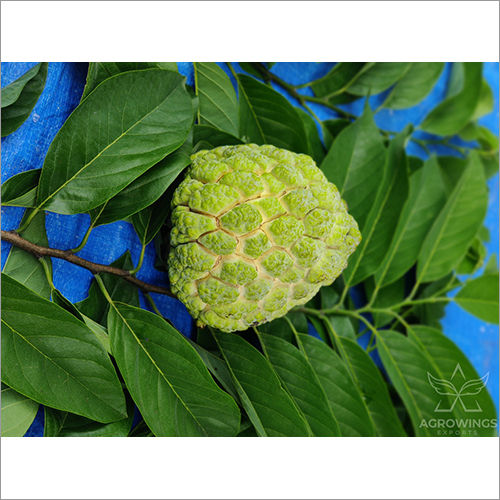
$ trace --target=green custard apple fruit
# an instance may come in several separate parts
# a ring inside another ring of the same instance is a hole
[[[349,214],[336,186],[328,181],[311,157],[266,145],[245,144],[199,151],[191,156],[192,163],[185,178],[174,192],[172,206],[171,248],[168,261],[171,289],[184,304],[200,326],[208,325],[227,332],[243,330],[285,315],[289,310],[310,300],[322,286],[331,284],[347,266],[347,260],[360,242],[361,237],[356,221]]]

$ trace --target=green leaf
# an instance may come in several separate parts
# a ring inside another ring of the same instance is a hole
[[[48,63],[39,63],[22,76],[1,90],[2,97],[1,112],[1,136],[4,137],[10,134],[16,130],[24,123],[31,113],[44,88],[48,69]]]
[[[47,407],[44,408],[45,423],[44,428],[44,437],[127,437],[130,431],[134,414],[134,406],[128,397],[127,402],[127,410],[128,416],[124,419],[109,423],[101,423],[93,421],[84,417],[67,412],[63,412]]]
[[[377,335],[377,345],[381,360],[395,388],[408,411],[416,436],[426,436],[439,435],[439,429],[430,427],[425,423],[440,416],[434,412],[439,396],[429,383],[427,374],[433,372],[433,367],[419,347],[413,341],[401,334],[390,330],[380,330]]]
[[[64,424],[64,421],[69,412],[57,410],[46,406],[44,409],[44,437],[57,437],[59,434]]]
[[[40,403],[59,409],[69,411],[102,422],[110,422],[123,418],[125,414],[125,399],[117,375],[105,350],[89,329],[72,315],[57,305],[39,296],[7,275],[2,274],[2,376],[6,383],[17,391]]]
[[[376,309],[379,308],[388,308],[403,301],[405,297],[405,289],[406,277],[404,276],[391,283],[378,289],[376,298],[370,306]],[[374,325],[379,328],[394,320],[394,315],[377,312],[373,313]],[[371,297],[373,293],[375,286],[374,280],[370,278],[364,282],[365,291],[367,297]]]
[[[499,322],[499,273],[485,275],[472,280],[468,280],[455,297],[455,301],[464,309],[481,319],[488,322],[498,324]]]
[[[457,266],[456,270],[457,274],[473,274],[482,267],[487,254],[487,250],[480,238],[477,235],[473,240],[463,259]]]
[[[268,80],[267,76],[264,72],[260,70],[261,66],[265,63],[255,62],[239,62],[238,64],[243,71],[252,75],[261,80]]]
[[[471,152],[465,169],[450,195],[447,201],[434,222],[425,239],[418,258],[417,267],[417,279],[421,282],[434,281],[447,274],[460,262],[481,225],[487,209],[488,195],[483,168],[478,156],[475,152]]]
[[[485,385],[487,381],[487,375],[483,374],[482,380],[467,358],[458,347],[439,330],[421,325],[413,325],[409,333],[411,339],[416,341],[433,365],[434,371],[430,373],[435,377],[452,383],[451,387],[446,388],[446,393],[450,388],[453,395],[456,392],[464,394],[460,401],[453,396],[449,399],[451,403],[455,402],[454,413],[456,418],[460,419],[457,426],[458,430],[462,430],[462,435],[487,436],[496,436],[497,411]],[[480,423],[480,425],[467,426],[471,421]],[[440,412],[435,412],[435,416],[444,415]],[[434,392],[434,399],[441,398]]]
[[[140,70],[153,68],[164,69],[173,71],[177,71],[177,64],[174,62],[160,63],[162,62],[90,62],[87,77],[86,84],[82,96],[82,100],[102,82],[107,79],[117,74],[134,70]]]
[[[351,214],[356,220],[362,231],[368,213],[374,202],[379,184],[380,176],[383,170],[386,156],[386,152],[378,129],[374,122],[371,110],[366,106],[365,113],[354,122],[339,133],[322,163],[321,168],[329,181],[334,183],[347,203]]]
[[[340,118],[338,119],[334,119],[326,120],[322,122],[322,128],[325,146],[329,150],[338,134],[352,122],[348,119],[344,119]]]
[[[339,424],[332,410],[333,406],[327,398],[327,390],[323,385],[319,376],[312,367],[318,364],[316,360],[312,361],[302,352],[293,345],[285,340],[268,334],[259,334],[259,338],[262,344],[265,353],[274,369],[278,375],[283,385],[291,396],[309,424],[311,430],[315,436],[340,436]],[[334,366],[328,366],[327,374],[335,377]],[[340,412],[346,408],[341,406]],[[338,393],[338,387],[335,388]],[[335,386],[332,382],[327,380]]]
[[[308,316],[308,321],[310,321],[315,330],[323,341],[327,343],[329,342],[329,338],[328,333],[326,329],[326,326],[323,321],[319,320],[317,317],[313,316]]]
[[[235,145],[244,143],[239,138],[208,125],[194,125],[193,130],[193,142],[194,146],[193,149],[194,152],[204,149],[212,149],[219,146],[230,145]]]
[[[32,169],[15,175],[6,180],[1,187],[1,201],[2,205],[9,206],[32,207],[35,206],[36,196],[36,192],[39,180],[41,169]]]
[[[298,411],[290,397],[280,384],[279,378],[266,358],[256,349],[237,335],[215,332],[214,334],[221,352],[228,366],[232,376],[242,404],[247,413],[259,436],[309,436],[307,423]]]
[[[85,316],[101,325],[105,325],[109,309],[109,305],[100,288],[94,278],[89,288],[88,297],[75,304],[76,308]],[[139,307],[139,296],[137,287],[129,282],[122,279],[121,277],[109,274],[103,274],[101,277],[107,291],[113,301],[126,303],[134,306]],[[128,250],[115,261],[110,264],[113,267],[129,270],[134,268],[129,251]]]
[[[337,343],[341,355],[346,364],[355,383],[358,387],[361,393],[376,430],[378,436],[405,436],[406,434],[398,417],[395,409],[390,397],[387,386],[379,370],[369,355],[358,344],[355,340],[343,337],[338,337]]]
[[[498,257],[494,254],[492,255],[491,255],[486,264],[483,273],[483,275],[490,274],[498,274],[498,268],[497,259]]]
[[[487,81],[483,78],[481,82],[481,86],[480,91],[478,102],[475,109],[471,119],[475,120],[485,115],[490,113],[493,109],[494,105],[494,98],[493,93]]]
[[[12,246],[4,265],[3,272],[43,297],[49,299],[51,295],[51,289],[42,264],[39,259],[30,253],[15,246]],[[48,240],[46,235],[45,222],[45,212],[39,212],[33,219],[30,224],[24,231],[20,232],[20,236],[35,244],[48,247]],[[50,271],[52,270],[51,260],[48,258],[44,258],[47,265]],[[26,213],[21,223],[28,217]]]
[[[272,334],[272,335],[280,338],[290,343],[293,343],[294,335],[293,331],[287,319],[291,319],[287,316],[287,318],[283,317],[275,319],[271,321],[258,326],[259,332]],[[301,331],[307,331],[307,327],[306,330]],[[294,326],[295,328],[300,329]]]
[[[228,392],[238,403],[239,398],[230,373],[226,363],[220,357],[194,342],[190,341],[191,344],[202,359],[209,371],[222,386],[226,392]]]
[[[451,64],[451,68],[446,96],[447,98],[452,97],[460,93],[461,90],[463,90],[465,78],[465,68],[463,62],[455,62]]]
[[[405,76],[410,69],[412,63],[404,62],[380,62],[372,65],[356,79],[354,83],[348,87],[349,93],[360,96],[373,95],[380,93],[387,89],[392,85]]]
[[[239,75],[240,131],[239,136],[248,142],[252,142],[260,145],[265,144],[270,144],[299,153],[308,153],[308,147],[306,133],[302,120],[296,110],[286,98],[271,88],[246,75]]]
[[[207,124],[233,135],[237,136],[239,131],[239,124],[238,103],[235,91],[228,75],[215,62],[207,62],[205,63],[193,63],[196,95],[199,97],[198,118],[198,124]]]
[[[93,210],[90,216],[94,215],[93,220],[94,226],[107,224],[130,217],[153,204],[161,197],[172,183],[180,174],[190,162],[191,143],[187,142],[179,149],[162,160],[139,177],[108,201],[104,205]]]
[[[432,157],[424,163],[423,167],[413,172],[409,179],[409,194],[400,216],[391,241],[381,265],[375,274],[375,280],[378,286],[385,286],[395,281],[402,276],[413,266],[416,261],[425,237],[442,207],[446,199],[444,188],[436,158]]]
[[[429,94],[442,73],[445,64],[441,62],[413,62],[408,70],[400,80],[395,85],[384,102],[385,107],[393,109],[404,109],[416,105]]]
[[[405,141],[408,134],[407,128],[391,141],[383,171],[378,174],[380,180],[377,195],[371,207],[367,217],[366,224],[361,230],[363,238],[357,250],[351,258],[349,266],[343,273],[346,284],[350,286],[359,283],[375,272],[384,258],[394,234],[402,208],[407,199],[408,189],[408,183],[407,164],[405,152]]]
[[[471,119],[477,107],[481,91],[482,73],[482,63],[463,63],[465,73],[463,87],[457,94],[448,97],[434,108],[425,119],[421,125],[421,129],[434,134],[448,136],[459,132]]]
[[[48,150],[42,170],[37,196],[38,207],[64,214],[82,213],[95,208],[114,196],[134,180],[143,174],[167,155],[180,147],[184,142],[192,125],[193,115],[191,99],[184,86],[184,78],[177,73],[156,69],[149,69],[118,74],[106,80],[80,104],[63,125]]]
[[[316,124],[314,120],[307,112],[300,108],[295,108],[302,120],[306,134],[307,141],[308,145],[308,153],[315,161],[319,165],[325,157],[325,152]]]
[[[152,205],[131,216],[130,220],[139,239],[143,245],[149,244],[158,233],[164,224],[170,213],[172,199],[170,193],[166,193]]]
[[[354,328],[353,324],[350,318],[346,316],[340,315],[331,315],[327,318],[336,335],[341,337],[345,337],[350,339],[356,341],[356,332]]]
[[[358,62],[354,63],[350,62],[340,62],[335,65],[326,75],[319,79],[311,82],[310,86],[316,97],[326,97],[326,98],[340,94],[349,88],[361,75],[372,67],[376,63],[368,63]]]
[[[373,423],[357,387],[354,383],[345,364],[338,355],[323,342],[311,336],[299,334],[300,342],[310,364],[317,376],[326,395],[338,423],[342,436],[375,436],[375,431]]]
[[[111,340],[112,351],[131,396],[139,408],[144,419],[156,436],[235,436],[239,430],[240,414],[234,400],[217,386],[198,354],[185,338],[178,331],[157,315],[141,309],[120,303],[113,303],[109,313],[108,324]]]
[[[77,309],[76,305],[71,302],[57,289],[52,289],[52,301],[70,313],[85,324],[96,337],[107,352],[111,354],[109,337],[106,329],[98,323],[83,314]]]
[[[429,302],[421,304],[414,308],[414,312],[421,323],[441,329],[440,321],[444,314],[447,303],[443,301],[439,301],[437,302]],[[440,279],[429,284],[421,287],[417,296],[418,299],[427,299],[431,297],[444,297],[451,286],[451,288],[456,288],[461,285],[460,281],[454,276],[454,272],[449,274]]]
[[[32,423],[37,413],[39,405],[25,396],[2,384],[1,389],[1,437],[22,437],[26,432]]]

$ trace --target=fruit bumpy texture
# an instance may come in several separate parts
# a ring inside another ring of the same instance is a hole
[[[200,326],[208,325],[227,332],[243,330],[285,315],[289,310],[310,300],[322,286],[331,284],[346,267],[348,258],[359,244],[361,237],[356,221],[349,214],[336,186],[328,181],[310,156],[297,154],[269,145],[260,146],[249,144],[237,146],[224,146],[195,153],[186,176],[174,193],[172,203],[171,249],[169,256],[169,274],[171,289],[184,304]]]

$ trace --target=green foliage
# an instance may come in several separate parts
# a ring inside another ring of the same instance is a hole
[[[421,100],[427,96],[434,86],[442,72],[444,67],[444,63],[437,62],[431,63],[423,63],[413,62],[404,75],[394,86],[384,102],[384,106],[393,109],[401,109],[410,107],[418,104]]]
[[[48,69],[48,63],[43,62],[38,64],[12,83],[2,89],[1,94],[1,136],[4,137],[12,133],[22,125],[30,115],[44,88]]]
[[[422,243],[445,200],[444,185],[437,164],[436,159],[432,157],[424,163],[422,168],[412,173],[409,177],[409,190],[408,197],[402,210],[389,247],[385,252],[384,258],[375,275],[375,280],[379,286],[390,284],[399,278],[410,269],[417,259]]]
[[[497,414],[486,382],[456,345],[441,332],[440,321],[450,301],[486,322],[498,324],[498,258],[487,255],[485,243],[490,238],[483,224],[488,202],[487,178],[498,171],[498,137],[477,121],[492,110],[494,100],[479,63],[453,63],[445,98],[418,124],[396,133],[379,129],[374,116],[381,108],[402,109],[417,105],[431,92],[443,71],[444,63],[336,63],[324,77],[302,85],[290,85],[273,73],[272,63],[239,63],[245,74],[236,74],[231,64],[195,63],[193,89],[186,86],[174,63],[90,63],[83,99],[52,142],[42,170],[31,170],[13,176],[1,185],[3,205],[29,207],[17,232],[28,241],[48,248],[44,210],[66,214],[89,213],[92,223],[78,250],[94,227],[124,219],[132,224],[144,251],[136,264],[127,251],[110,266],[134,273],[141,267],[145,246],[154,241],[163,265],[169,250],[167,221],[171,213],[172,195],[192,154],[203,149],[248,143],[267,144],[310,155],[339,190],[360,227],[362,240],[342,276],[302,307],[291,310],[287,315],[236,335],[199,328],[193,341],[185,338],[164,317],[139,309],[139,288],[118,276],[102,273],[93,278],[87,298],[73,305],[52,284],[52,262],[14,246],[10,249],[2,275],[2,402],[2,435],[23,436],[41,404],[45,405],[45,436],[379,436],[496,435],[496,425],[465,426],[462,422],[493,422]],[[42,62],[2,91],[2,133],[14,130],[27,118],[43,88],[48,65]],[[405,154],[409,142],[447,146],[449,153],[422,159]],[[361,116],[354,116],[337,106],[386,91],[376,111],[367,102]],[[470,414],[453,395],[463,390],[473,395],[464,404],[478,405],[479,410]],[[319,123],[315,105],[331,111],[331,118]],[[453,422],[444,430],[428,423],[443,417]],[[455,146],[449,140],[454,136],[473,142],[471,147]],[[131,430],[135,404],[144,419]],[[436,135],[428,139],[415,133],[418,128]],[[355,304],[350,294],[354,285],[357,291]],[[357,341],[361,336],[368,338],[368,346]],[[382,367],[373,360],[374,351],[380,358]],[[320,338],[307,335],[312,327]]]
[[[28,429],[36,416],[38,409],[38,404],[25,396],[2,384],[1,389],[1,437],[22,437]]]
[[[12,388],[38,402],[56,408],[73,412],[99,422],[110,422],[125,417],[125,400],[115,370],[105,350],[89,329],[72,315],[57,305],[39,296],[7,275],[2,274],[2,379]],[[29,363],[21,363],[20,359],[30,359]]]
[[[105,80],[117,74],[129,71],[156,68],[174,71],[178,70],[175,62],[170,63],[158,62],[160,63],[150,62],[90,62],[87,77],[86,84],[82,96],[82,101],[90,93],[101,83]]]
[[[2,205],[10,206],[31,207],[35,206],[36,200],[36,192],[40,176],[41,169],[34,169],[22,172],[11,177],[4,182],[1,187],[1,193]]]
[[[180,147],[188,135],[193,119],[191,100],[184,86],[184,79],[177,73],[156,69],[120,73],[106,80],[86,99],[73,112],[60,130],[48,150],[42,170],[37,195],[37,207],[65,214],[81,213],[97,207],[115,195],[167,155]],[[135,95],[134,106],[123,107],[130,94]],[[99,133],[104,126],[107,134]],[[80,196],[83,189],[87,196]],[[93,127],[86,125],[91,120]]]
[[[378,177],[383,169],[386,159],[386,152],[382,139],[373,119],[373,114],[368,106],[361,117],[340,132],[336,138],[322,163],[321,168],[329,181],[334,183],[338,188],[342,197],[347,203],[349,207],[349,211],[356,220],[362,232],[366,221],[367,215],[375,200],[377,193],[378,183],[373,182],[374,178]]]
[[[233,135],[237,136],[239,131],[239,118],[237,98],[235,90],[227,74],[215,63],[194,63],[194,71],[196,94],[199,99],[199,103],[197,115],[197,121],[200,125],[205,124],[221,130]]]
[[[435,281],[449,273],[462,259],[482,222],[486,213],[488,200],[488,193],[483,170],[480,160],[476,153],[471,152],[467,165],[450,194],[447,201],[436,218],[425,239],[418,257],[417,270],[417,279],[421,282]]]
[[[108,312],[110,306],[96,280],[94,279],[91,283],[87,297],[75,305],[79,312],[99,324],[104,325],[106,324]],[[101,278],[108,293],[112,300],[139,307],[139,294],[136,287],[116,276],[109,274],[104,274]],[[133,265],[129,251],[127,251],[115,261],[111,263],[112,267],[128,270],[133,269]]]
[[[238,432],[240,416],[234,400],[217,386],[194,349],[182,335],[157,315],[129,305],[112,302],[108,318],[112,352],[123,376],[127,387],[148,425],[157,436],[233,436]]]
[[[490,274],[468,281],[458,293],[455,300],[461,307],[487,322],[498,324],[499,320],[499,278],[498,274]]]
[[[309,436],[311,432],[308,424],[291,397],[281,385],[278,376],[269,362],[257,349],[238,336],[225,333],[214,332],[217,343],[231,374],[242,405],[259,436]]]
[[[400,213],[407,198],[408,188],[408,178],[406,158],[404,145],[408,131],[405,130],[394,138],[387,151],[385,164],[380,174],[381,180],[377,189],[377,193],[367,216],[362,242],[350,262],[349,266],[344,273],[344,279],[348,285],[354,285],[365,279],[372,274],[374,269],[377,269],[385,255],[388,247],[391,243]]]
[[[450,96],[438,105],[426,118],[420,127],[424,130],[439,135],[452,135],[458,133],[469,121],[473,116],[479,102],[482,84],[482,63],[464,63],[464,78],[461,90],[456,94]]]
[[[44,298],[50,298],[51,293],[51,289],[42,261],[35,256],[16,247],[12,247],[8,255],[2,272],[18,281]],[[33,243],[48,247],[48,241],[45,228],[45,213],[37,213],[31,223],[25,230],[20,232],[20,235]],[[51,263],[50,259],[45,258],[45,264],[51,274]],[[25,214],[22,222],[27,219]]]
[[[245,75],[238,75],[239,86],[240,137],[247,142],[253,142],[257,144],[270,144],[299,153],[308,153],[308,144],[303,121],[295,109],[286,98],[271,88]]]
[[[179,149],[166,157],[132,182],[121,191],[102,205],[91,210],[90,213],[94,227],[125,219],[146,209],[155,203],[165,192],[172,183],[190,162],[189,156],[192,147],[190,141],[186,141]]]

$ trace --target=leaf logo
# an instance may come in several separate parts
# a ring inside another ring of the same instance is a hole
[[[482,409],[477,401],[474,401],[475,406],[470,407],[465,404],[463,397],[474,396],[478,394],[484,389],[489,377],[489,371],[482,377],[477,379],[467,380],[459,363],[458,362],[450,380],[440,379],[434,377],[431,373],[427,372],[428,381],[438,395],[453,397],[450,407],[442,406],[443,401],[439,401],[434,411],[437,412],[451,412],[459,402],[465,412],[481,412]],[[458,389],[458,380],[453,381],[454,377],[462,377],[462,383]]]

